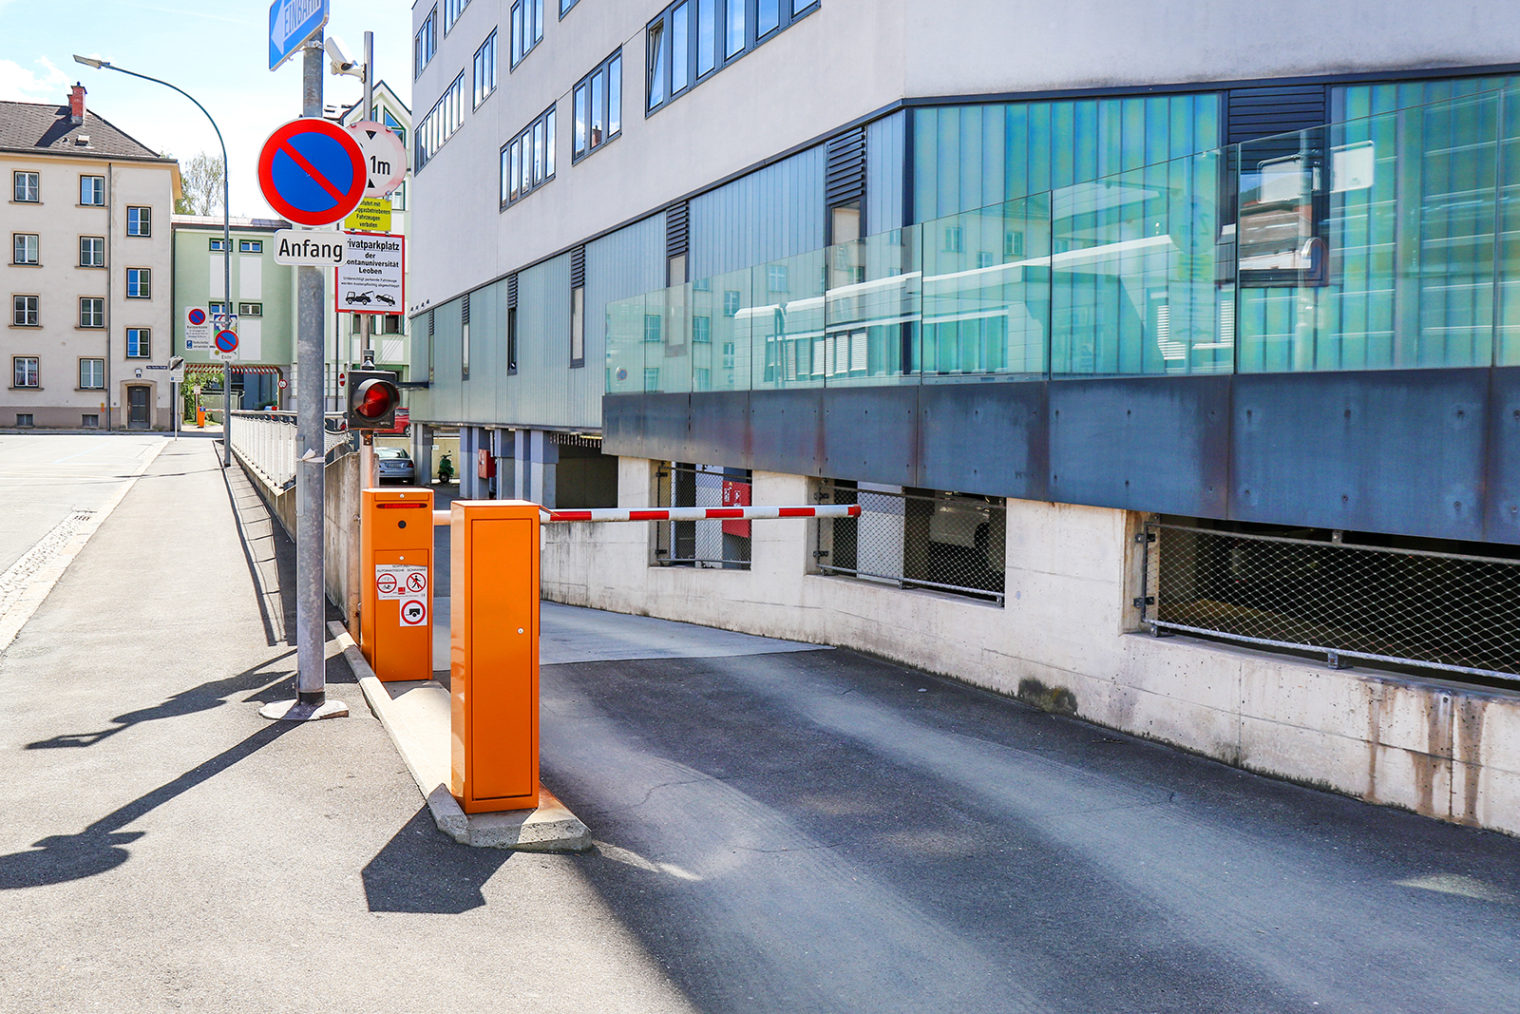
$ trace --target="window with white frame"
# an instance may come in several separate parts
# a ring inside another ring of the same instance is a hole
[[[243,239],[239,241],[239,253],[261,253],[263,248],[261,240],[255,240]]]
[[[96,236],[80,236],[79,241],[79,267],[105,267],[105,244],[104,237]]]
[[[556,118],[555,107],[551,106],[500,150],[500,182],[502,207],[515,202],[551,180],[555,174]]]
[[[212,252],[225,252],[227,249],[227,241],[222,237],[213,237],[209,239],[209,250]]]
[[[40,244],[38,234],[13,234],[13,264],[20,265],[38,265]]]
[[[262,316],[262,302],[238,302],[238,315],[241,317],[257,317]]]
[[[79,327],[84,328],[103,328],[105,324],[105,300],[101,297],[81,297],[79,301]]]
[[[126,274],[126,298],[133,299],[151,299],[151,268],[128,268]]]
[[[146,237],[151,235],[151,207],[129,206],[127,210],[127,235]]]
[[[104,380],[104,358],[80,358],[79,363],[79,388],[87,390],[103,389],[105,385]]]
[[[127,328],[126,333],[126,354],[128,358],[151,358],[151,330],[146,328]]]
[[[648,24],[646,34],[647,56],[646,111],[651,113],[682,94],[819,7],[819,0],[678,0]]]
[[[80,193],[79,204],[87,206],[104,206],[105,202],[104,175],[80,175]]]
[[[40,386],[40,375],[39,356],[14,356],[13,361],[13,387],[20,388],[36,388]]]
[[[437,52],[437,9],[436,4],[425,19],[414,38],[414,79],[418,77]]]
[[[443,30],[445,34],[449,32],[471,0],[444,0]]]
[[[514,69],[543,37],[543,0],[513,0],[511,7],[511,64]]]
[[[442,146],[462,125],[464,114],[464,74],[462,70],[418,126],[415,135],[415,150],[414,167],[420,171]]]
[[[208,303],[208,312],[214,317],[219,315],[224,316],[228,313],[228,304],[225,302],[213,301]]]
[[[40,201],[40,173],[31,171],[14,171],[13,176],[13,201],[27,203],[36,203]]]
[[[621,133],[622,54],[620,48],[573,88],[574,135],[571,161],[578,161]]]
[[[477,107],[496,89],[497,83],[496,43],[497,31],[493,30],[475,53],[473,63],[473,77],[472,108]]]
[[[13,300],[13,325],[20,327],[33,327],[40,326],[39,319],[39,295],[14,295]]]

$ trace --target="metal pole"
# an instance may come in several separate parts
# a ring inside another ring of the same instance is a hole
[[[325,510],[324,350],[323,273],[319,267],[297,268],[298,321],[296,379],[297,446],[296,475],[297,485],[296,574],[297,700],[270,704],[260,711],[264,717],[299,721],[347,715],[346,705],[325,698],[325,586],[323,569]],[[323,53],[322,36],[319,32],[303,51],[303,116],[322,118]]]
[[[364,38],[363,116],[364,120],[373,120],[375,111],[373,101],[374,66],[373,33],[366,30]],[[361,461],[360,489],[373,487],[377,484],[375,452],[371,434],[360,447]],[[367,313],[360,313],[361,333],[361,361],[364,369],[374,369],[374,354],[372,344],[372,316]]]

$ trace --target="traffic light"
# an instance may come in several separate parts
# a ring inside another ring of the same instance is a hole
[[[396,411],[400,404],[400,390],[396,382],[396,373],[388,371],[350,371],[348,375],[348,396],[347,427],[351,430],[386,430],[394,428]]]

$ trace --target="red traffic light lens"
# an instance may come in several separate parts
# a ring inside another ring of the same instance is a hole
[[[379,381],[372,381],[366,384],[361,394],[361,401],[354,409],[367,418],[379,418],[391,409],[395,402],[395,391],[389,384]]]

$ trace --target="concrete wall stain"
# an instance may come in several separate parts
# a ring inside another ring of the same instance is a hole
[[[1077,699],[1069,689],[1058,687],[1048,687],[1040,681],[1032,678],[1025,678],[1020,681],[1016,693],[1017,699],[1050,713],[1074,717],[1078,711]]]
[[[1456,807],[1455,784],[1453,788],[1452,818],[1464,824],[1477,824],[1480,787],[1484,770],[1482,754],[1483,731],[1489,701],[1473,697],[1464,697],[1460,703],[1455,725],[1455,736],[1457,744],[1456,757],[1462,762],[1463,778],[1463,796],[1460,810]]]

